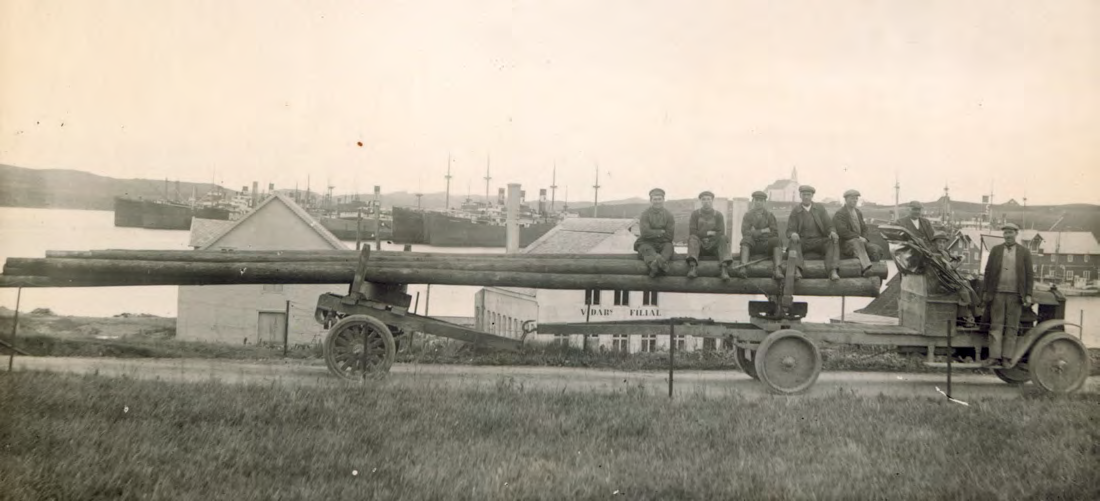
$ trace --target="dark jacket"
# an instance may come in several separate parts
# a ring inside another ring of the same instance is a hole
[[[1016,250],[1016,265],[1017,289],[1020,293],[1021,303],[1024,297],[1032,295],[1034,280],[1032,257],[1030,251],[1024,246],[1018,243],[1014,246]],[[991,249],[985,270],[984,279],[984,294],[989,298],[996,292],[997,286],[1006,248],[1004,244],[998,244]]]
[[[765,240],[779,237],[777,221],[774,215],[764,207],[757,209],[750,209],[743,217],[741,228],[742,236],[747,238],[759,240]],[[766,236],[759,231],[765,228],[770,228],[770,233]]]
[[[859,231],[852,227],[850,212],[848,206],[844,206],[833,215],[832,222],[841,242],[860,237],[868,238],[868,229],[861,212],[858,208],[850,209],[854,210],[860,226]]]
[[[920,225],[919,231],[914,225],[909,217],[905,217],[899,221],[899,225],[914,233],[918,234],[924,238],[925,243],[931,244],[935,231],[930,221],[923,217],[919,217]]]
[[[708,231],[716,231],[716,236],[712,238],[720,238],[724,236],[725,228],[724,217],[722,213],[712,209],[709,213],[704,213],[702,209],[697,209],[690,214],[689,223],[689,236],[693,235],[704,241],[710,238],[707,234]]]
[[[634,247],[636,251],[642,243],[648,243],[659,247],[667,243],[671,243],[674,237],[675,225],[675,219],[672,213],[663,207],[659,209],[652,207],[645,210],[640,216],[639,221],[640,237],[636,240]]]
[[[823,206],[817,203],[813,203],[809,212],[822,237],[828,237],[833,230],[832,220]],[[797,204],[791,212],[786,230],[786,236],[789,238],[792,233],[798,233],[800,237],[803,237],[805,232],[801,225],[802,217],[800,216],[806,212],[802,204]]]

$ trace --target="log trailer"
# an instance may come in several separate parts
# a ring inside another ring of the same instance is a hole
[[[540,324],[524,331],[545,334],[614,335],[654,335],[667,333],[673,323],[677,334],[725,340],[732,345],[742,370],[776,394],[798,394],[812,387],[822,370],[821,345],[825,343],[896,347],[900,350],[923,352],[927,366],[951,368],[951,357],[969,357],[967,362],[954,363],[954,368],[981,368],[988,341],[988,324],[972,328],[957,326],[955,294],[940,290],[931,274],[902,275],[898,325],[828,324],[803,322],[809,304],[792,300],[801,287],[788,271],[785,281],[764,280],[773,284],[756,292],[730,287],[704,275],[716,276],[716,262],[713,270],[702,266],[703,276],[694,281],[702,286],[689,292],[764,294],[768,301],[749,301],[749,321],[730,323],[694,319]],[[331,326],[324,342],[324,360],[332,373],[350,380],[387,372],[395,359],[397,346],[409,332],[420,332],[499,349],[520,350],[524,341],[492,334],[409,312],[410,298],[402,284],[372,282],[364,278],[370,260],[370,248],[363,248],[348,295],[324,294],[318,300],[315,315],[318,322]],[[1089,356],[1081,340],[1066,333],[1065,298],[1057,291],[1034,291],[1033,298],[1038,311],[1026,307],[1022,315],[1018,345],[1008,364],[991,368],[1005,382],[1016,385],[1031,381],[1048,392],[1067,393],[1081,388],[1089,374]],[[683,277],[668,276],[651,279],[640,275],[637,285],[640,289],[683,292]],[[869,287],[835,284],[837,295],[877,295],[882,279],[872,277],[843,280],[868,282]],[[608,282],[599,275],[580,274],[577,289],[598,288]],[[800,292],[828,296],[828,286],[808,285]],[[816,263],[807,260],[804,268],[813,271]],[[802,262],[800,257],[792,254],[787,262]],[[937,356],[947,356],[948,362],[937,361]],[[574,288],[556,283],[555,288]]]

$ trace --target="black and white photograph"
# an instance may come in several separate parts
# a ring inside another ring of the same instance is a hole
[[[779,500],[1100,499],[1100,1],[696,0],[0,0],[0,499]]]

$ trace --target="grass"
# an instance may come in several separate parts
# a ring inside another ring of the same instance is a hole
[[[303,388],[279,385],[234,386],[215,382],[179,383],[21,372],[0,374],[0,393],[10,426],[0,427],[3,497],[18,499],[607,499],[693,499],[1099,499],[1100,491],[1100,397],[1093,395],[973,401],[968,408],[936,399],[861,398],[842,393],[822,398],[744,399],[733,393],[727,398],[690,397],[671,401],[640,389],[608,394],[534,392],[510,383],[465,390],[419,385],[398,379]]]

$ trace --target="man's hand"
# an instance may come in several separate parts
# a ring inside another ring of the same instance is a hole
[[[1028,295],[1024,297],[1023,304],[1024,307],[1030,307],[1032,303],[1032,296]]]
[[[868,243],[868,239],[864,237],[861,236],[860,238],[859,236],[859,240],[864,243]]]
[[[712,231],[707,231],[706,235],[709,237],[712,236],[716,235],[716,231],[710,230]]]
[[[830,232],[829,237],[833,242],[838,241],[839,238],[837,233],[835,231],[831,231],[833,232]]]
[[[796,243],[799,242],[800,238],[798,234],[796,233],[791,233],[789,239],[792,243]]]
[[[764,228],[759,230],[761,234],[770,234],[770,228]]]

